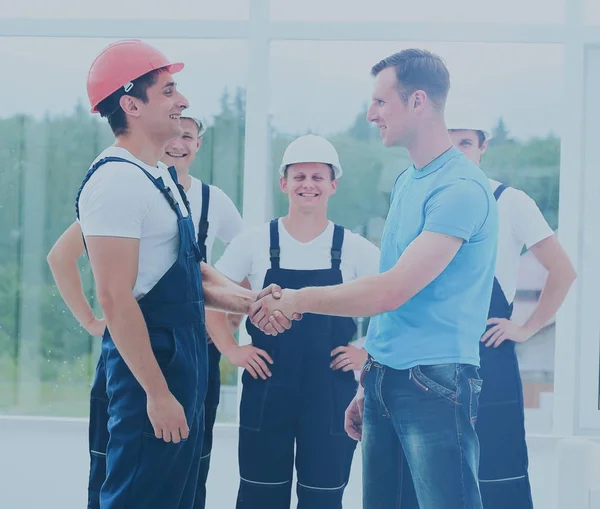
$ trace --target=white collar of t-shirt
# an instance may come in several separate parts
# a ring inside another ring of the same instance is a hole
[[[118,157],[136,164],[140,166],[155,176],[157,169],[163,171],[168,171],[167,165],[161,161],[158,161],[157,166],[150,166],[136,157],[128,150],[122,147],[114,146],[114,145],[105,149],[96,160],[97,161],[106,157]]]

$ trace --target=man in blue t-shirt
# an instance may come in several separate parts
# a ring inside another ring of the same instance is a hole
[[[425,50],[409,49],[390,56],[373,67],[374,93],[366,119],[378,125],[385,147],[401,146],[406,148],[415,164],[399,176],[393,188],[390,208],[381,240],[380,274],[337,286],[284,290],[278,300],[268,297],[254,304],[249,313],[254,324],[263,328],[280,313],[290,318],[294,312],[349,316],[372,316],[365,347],[370,355],[361,373],[362,386],[346,413],[346,431],[363,444],[363,509],[395,508],[402,497],[403,508],[482,509],[478,481],[479,443],[474,429],[481,386],[479,375],[479,341],[485,329],[493,282],[498,230],[497,206],[484,173],[453,146],[444,122],[444,108],[450,84],[449,73],[442,59]]]

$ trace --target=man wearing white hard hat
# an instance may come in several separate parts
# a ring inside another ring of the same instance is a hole
[[[178,181],[184,188],[189,203],[198,243],[203,261],[210,264],[213,245],[216,237],[227,244],[242,231],[242,218],[230,198],[218,187],[206,184],[189,174],[189,170],[202,143],[207,126],[205,118],[187,108],[180,115],[181,134],[169,142],[161,159],[162,163],[175,168]],[[96,318],[83,291],[78,271],[77,261],[85,252],[80,224],[75,221],[57,241],[48,255],[48,261],[61,295],[81,325],[93,336],[101,336],[106,326],[105,320]],[[219,351],[209,339],[208,352],[208,384],[205,401],[204,434],[194,509],[205,508],[206,482],[209,470],[213,431],[219,400],[220,386]],[[92,454],[88,494],[88,508],[99,507],[99,494],[106,477],[106,460],[104,455],[108,439],[108,432],[90,434]],[[220,312],[206,309],[206,325],[208,336],[230,338],[239,323],[238,315],[226,315]],[[244,367],[265,353],[251,346],[237,346],[234,341],[224,353],[233,365]],[[105,430],[108,424],[108,397],[104,389],[104,384],[95,383],[101,390],[94,393],[95,403],[92,416],[97,425],[103,420]],[[266,378],[266,373],[262,369],[263,361],[256,370],[257,374]],[[99,369],[98,374],[104,377],[103,371]]]
[[[480,457],[479,480],[484,509],[529,509],[533,507],[528,472],[528,457],[525,437],[523,393],[515,345],[526,341],[548,323],[558,310],[576,276],[572,264],[533,199],[523,192],[491,179],[490,186],[498,203],[499,221],[499,233],[494,284],[489,313],[488,327],[480,342],[481,376],[483,383],[479,404],[479,412],[476,428],[480,443]],[[511,320],[520,258],[523,248],[528,248],[549,273],[537,307],[523,326]],[[450,135],[455,146],[479,166],[492,135],[480,125],[468,121],[462,122],[448,123]]]
[[[294,462],[296,467],[299,507],[326,509],[341,507],[343,493],[348,479],[356,442],[348,437],[344,429],[344,412],[356,392],[357,386],[353,371],[360,369],[367,357],[366,352],[349,345],[356,331],[354,319],[307,314],[279,339],[266,335],[248,321],[246,325],[254,345],[268,352],[273,362],[270,367],[271,375],[268,380],[256,379],[244,372],[240,412],[239,448],[240,482],[237,509],[282,509],[290,506]],[[328,200],[335,193],[342,170],[336,150],[330,142],[320,136],[308,135],[294,140],[285,151],[280,169],[280,188],[289,198],[288,215],[245,232],[232,241],[215,267],[235,283],[247,279],[255,292],[275,282],[283,288],[332,285],[378,273],[379,249],[364,238],[329,221],[327,217]]]

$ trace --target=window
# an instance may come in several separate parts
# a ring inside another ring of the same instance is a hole
[[[600,251],[597,229],[592,220],[583,227],[583,255],[582,272],[579,276],[582,287],[581,298],[582,302],[581,323],[581,362],[579,366],[580,406],[580,424],[582,428],[600,428],[600,377],[599,373],[600,345],[600,329],[598,320],[596,295],[600,274],[597,261]],[[597,92],[600,81],[600,47],[592,46],[586,50],[586,67],[585,94],[587,107],[585,113],[586,117],[584,138],[585,154],[586,187],[583,199],[584,207],[584,217],[598,217],[598,195],[600,191],[600,184],[595,163],[598,159],[600,152],[597,141],[600,130],[600,103]]]
[[[75,219],[74,206],[75,195],[85,172],[96,155],[114,140],[105,120],[90,114],[85,88],[86,72],[97,53],[112,41],[107,39],[0,39],[0,55],[8,70],[13,68],[10,91],[0,98],[0,217],[0,337],[0,413],[79,417],[88,416],[89,389],[99,352],[100,340],[89,336],[72,317],[59,295],[46,263],[46,254],[59,236]],[[209,130],[191,172],[205,181],[220,186],[241,210],[246,62],[246,44],[240,41],[169,40],[149,40],[170,57],[186,62],[185,71],[175,76],[179,87],[193,107],[208,117]],[[235,421],[237,410],[237,372],[223,360],[223,390],[219,419]],[[94,284],[86,257],[80,260],[85,293],[94,300]]]
[[[591,25],[600,25],[600,3],[595,0],[585,0],[585,8],[584,15],[585,23]]]

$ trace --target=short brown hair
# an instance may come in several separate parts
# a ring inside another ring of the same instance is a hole
[[[120,100],[122,96],[127,95],[140,99],[144,104],[148,102],[147,90],[157,82],[159,74],[166,69],[160,68],[149,72],[137,78],[132,81],[133,86],[127,93],[122,87],[113,93],[98,104],[98,110],[102,117],[106,117],[114,135],[120,136],[128,133],[128,125],[126,115],[120,105]]]
[[[442,58],[426,50],[416,49],[407,49],[390,56],[373,66],[371,72],[371,76],[377,76],[384,68],[394,67],[398,83],[400,96],[406,105],[410,95],[418,90],[424,90],[436,108],[443,109],[450,87],[450,77],[449,72]]]

